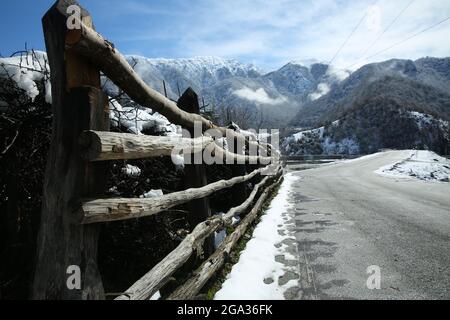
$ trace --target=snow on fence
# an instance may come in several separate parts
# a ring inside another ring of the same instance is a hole
[[[116,198],[102,199],[106,183],[106,161],[122,159],[138,159],[171,155],[173,149],[182,150],[182,154],[190,154],[194,150],[210,148],[216,156],[248,162],[265,163],[280,154],[273,152],[272,157],[250,156],[229,151],[217,145],[213,138],[205,137],[184,138],[148,136],[109,132],[109,106],[108,99],[100,88],[100,71],[106,75],[133,100],[143,106],[152,108],[175,124],[192,131],[195,121],[202,123],[203,130],[215,129],[223,135],[235,139],[243,139],[248,147],[252,144],[271,152],[270,145],[253,142],[233,130],[217,126],[199,115],[198,96],[190,89],[175,103],[146,85],[115,47],[94,30],[91,15],[81,7],[81,29],[68,30],[67,23],[69,6],[79,4],[74,0],[58,0],[43,18],[44,33],[51,72],[52,96],[52,108],[54,116],[53,134],[46,172],[43,206],[38,244],[38,256],[33,287],[33,299],[105,299],[103,287],[97,264],[97,243],[100,223],[104,222],[138,218],[161,213],[168,209],[181,204],[190,203],[189,218],[194,219],[196,227],[173,251],[117,299],[122,300],[149,299],[161,289],[175,272],[202,246],[209,257],[186,283],[171,294],[170,299],[190,299],[195,297],[205,284],[224,263],[225,257],[257,216],[270,192],[282,180],[282,168],[276,164],[275,175],[262,177],[265,170],[271,165],[246,173],[241,166],[234,178],[207,184],[203,165],[190,165],[186,167],[186,175],[192,188],[180,192],[149,198],[136,198],[132,199]],[[232,188],[244,200],[242,204],[219,216],[211,216],[207,197],[217,191]],[[207,244],[214,232],[232,225],[235,216],[250,211],[232,234],[228,236],[215,252]],[[72,291],[67,284],[67,269],[75,265],[81,269],[82,287]],[[238,189],[247,181],[260,176],[261,180],[248,197]]]

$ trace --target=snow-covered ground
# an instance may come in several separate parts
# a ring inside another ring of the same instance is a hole
[[[130,133],[141,134],[143,130],[152,128],[158,132],[163,133],[168,136],[181,136],[181,127],[173,124],[168,121],[167,118],[154,111],[153,113],[152,109],[141,107],[140,108],[134,107],[124,107],[116,100],[112,100],[110,103],[110,119],[113,125],[118,126],[120,125],[125,127]]]
[[[292,183],[298,178],[291,174],[287,174],[278,194],[272,202],[266,213],[254,231],[253,237],[247,244],[246,248],[241,254],[239,261],[232,269],[221,289],[216,293],[215,300],[226,300],[230,299],[245,300],[280,300],[284,299],[283,293],[292,285],[293,280],[288,282],[281,287],[278,283],[278,279],[288,271],[297,272],[296,267],[288,267],[281,263],[274,260],[276,256],[284,255],[286,260],[296,259],[286,251],[286,245],[282,242],[291,239],[296,240],[286,231],[289,226],[283,216],[291,206],[288,201]],[[279,230],[284,230],[285,236],[280,235]]]
[[[45,96],[46,102],[51,103],[51,87],[49,75],[49,66],[46,54],[46,52],[34,51],[7,58],[0,58],[0,77],[5,78],[9,77],[16,82],[17,86],[25,92],[33,101],[39,94],[37,83],[44,80],[45,86]]]
[[[377,170],[376,173],[385,176],[397,178],[408,178],[417,179],[436,182],[436,181],[445,182],[450,182],[450,160],[440,156],[433,152],[429,151],[425,151],[411,150],[409,157],[402,161],[397,163],[385,166]]]

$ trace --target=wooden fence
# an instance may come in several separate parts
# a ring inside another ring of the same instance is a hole
[[[36,269],[33,287],[33,299],[104,299],[104,291],[97,265],[97,245],[99,230],[99,223],[129,219],[134,219],[162,213],[170,208],[183,204],[191,204],[189,217],[199,221],[193,231],[168,255],[120,296],[116,300],[149,299],[168,282],[172,275],[203,245],[209,257],[193,272],[193,276],[171,294],[168,299],[193,299],[206,283],[223,265],[227,256],[249,225],[254,221],[271,191],[282,181],[282,169],[269,145],[247,140],[240,133],[216,125],[199,115],[197,96],[190,89],[175,103],[146,85],[116,48],[94,30],[92,19],[87,10],[81,9],[81,28],[72,30],[67,30],[68,6],[79,4],[73,0],[60,0],[44,15],[43,24],[48,57],[51,69],[51,76],[54,120],[52,142],[47,165]],[[253,161],[260,163],[270,160],[272,164],[235,177],[231,179],[208,184],[202,165],[188,165],[185,171],[192,188],[150,199],[104,198],[107,167],[105,161],[170,156],[174,148],[190,154],[196,148],[201,150],[208,149],[216,156],[248,162]],[[174,137],[148,136],[109,132],[109,112],[108,99],[100,89],[100,72],[102,72],[132,99],[139,104],[152,109],[167,117],[171,122],[191,130],[196,122],[200,122],[203,130],[215,129],[228,138],[245,140],[247,147],[256,146],[268,152],[266,157],[229,152],[218,146],[211,137],[201,136],[190,139]],[[220,216],[211,216],[207,197],[220,190],[236,188],[256,177],[260,177],[250,194],[244,198],[242,203]],[[218,230],[231,225],[234,216],[247,213],[235,229],[214,252],[205,243]],[[67,285],[69,266],[79,266],[81,273],[81,287],[74,289]],[[263,175],[269,166],[276,173],[269,176]]]

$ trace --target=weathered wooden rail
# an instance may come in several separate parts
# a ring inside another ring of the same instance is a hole
[[[124,300],[149,299],[164,286],[173,274],[218,230],[231,225],[234,216],[249,212],[236,228],[215,252],[204,251],[210,255],[190,279],[173,293],[169,299],[190,299],[195,297],[205,284],[223,264],[227,255],[251,223],[255,220],[270,192],[282,180],[282,169],[278,162],[278,154],[268,145],[249,140],[237,132],[217,126],[198,114],[198,98],[192,90],[186,92],[177,104],[151,88],[141,79],[116,48],[94,30],[91,16],[74,0],[58,0],[42,19],[51,73],[54,124],[52,141],[45,178],[43,207],[38,244],[37,262],[33,290],[33,299],[105,299],[104,291],[97,264],[98,223],[140,218],[162,213],[172,207],[184,204],[193,204],[188,216],[196,218],[199,222],[177,247],[117,299]],[[207,184],[204,170],[195,164],[187,169],[190,173],[190,188],[151,199],[131,198],[104,198],[106,179],[106,161],[150,158],[172,155],[174,149],[184,155],[206,150],[216,157],[242,163],[260,164],[258,168],[249,173],[245,172],[231,179]],[[109,132],[109,115],[108,98],[100,91],[100,73],[101,71],[133,100],[164,115],[173,123],[188,129],[194,128],[195,122],[200,122],[203,131],[213,128],[228,138],[243,140],[248,149],[253,146],[269,152],[268,156],[254,156],[226,150],[218,145],[212,137],[202,136],[190,139],[178,137],[148,136]],[[245,200],[222,216],[211,216],[207,197],[220,190],[235,188],[257,177],[262,177]],[[76,5],[81,8],[80,29],[67,30],[68,6]],[[70,288],[67,284],[67,271],[69,266],[79,266],[81,273],[81,288]],[[263,175],[267,169],[274,170],[272,176]],[[264,167],[261,163],[270,163]]]

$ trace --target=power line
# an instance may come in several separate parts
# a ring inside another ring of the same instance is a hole
[[[348,69],[352,67],[361,61],[367,60],[375,57],[391,49],[408,41],[432,29],[444,23],[449,20],[450,20],[450,17],[448,17],[430,26],[396,43],[395,43],[388,47],[383,49],[368,57],[359,60],[353,64],[347,67],[346,69]]]
[[[416,0],[412,0],[407,4],[391,22],[382,32],[375,40],[371,45],[369,45],[363,53],[362,56],[362,58],[373,48],[384,35],[397,21],[402,15],[415,1]]]
[[[366,10],[364,14],[357,24],[346,39],[336,52],[333,57],[329,62],[330,66],[332,64],[342,50],[353,36],[359,28],[367,16],[368,15],[368,11]],[[379,0],[377,0],[371,5],[373,6],[377,4]]]

